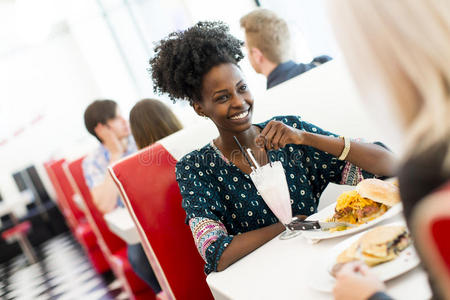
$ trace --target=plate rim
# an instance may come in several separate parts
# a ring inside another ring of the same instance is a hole
[[[323,292],[331,293],[334,285],[328,288],[322,288],[312,283],[319,277],[330,279],[334,279],[328,271],[331,261],[335,260],[344,246],[348,247],[363,235],[374,228],[369,229],[354,235],[346,238],[345,240],[341,241],[326,251],[325,255],[325,259],[322,257],[319,264],[317,265],[318,269],[316,276],[312,276],[308,282],[309,287],[315,290]],[[385,277],[381,276],[377,274],[378,278],[384,282],[391,280],[400,276],[412,270],[420,265],[420,258],[415,248],[413,243],[403,250],[405,251],[410,248],[411,248],[416,259],[413,262],[413,263],[406,268],[402,269],[391,276]],[[397,221],[386,224],[380,225],[378,226],[389,226],[402,225],[407,227],[406,223],[403,219],[402,221]],[[387,265],[391,262],[386,262]],[[410,230],[407,228],[408,232]]]
[[[320,240],[340,237],[348,235],[357,233],[364,230],[368,229],[377,224],[385,220],[387,220],[397,215],[403,211],[403,206],[401,201],[393,206],[387,211],[382,215],[366,223],[360,225],[354,228],[349,229],[341,231],[332,232],[316,231],[303,231],[302,236],[310,240]],[[330,210],[335,208],[337,202],[335,201],[318,212],[307,217],[305,220],[316,220],[323,221],[321,217],[315,219],[315,217],[326,211]]]

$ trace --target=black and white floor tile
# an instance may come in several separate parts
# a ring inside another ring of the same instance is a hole
[[[20,255],[9,261],[0,265],[0,299],[5,300],[13,299],[28,300],[60,299],[107,300],[111,299],[118,300],[127,299],[127,296],[122,291],[119,283],[110,272],[105,275],[98,275],[92,267],[80,246],[74,240],[70,234],[65,234],[54,238],[41,245],[36,251],[39,261],[33,265],[28,265],[24,256]]]

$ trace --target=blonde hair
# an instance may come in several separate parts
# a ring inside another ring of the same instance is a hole
[[[291,52],[290,34],[288,26],[286,22],[272,11],[265,9],[257,9],[240,18],[240,25],[245,30],[247,45],[248,43],[249,48],[258,48],[269,61],[278,64],[286,61],[290,58]]]
[[[399,0],[386,1],[382,0],[347,0],[343,1],[330,1],[330,9],[335,25],[342,28],[336,31],[350,67],[358,84],[364,89],[374,80],[380,80],[394,101],[401,120],[407,130],[406,143],[406,158],[421,153],[432,146],[444,142],[450,147],[450,1],[444,0],[409,1]],[[448,150],[445,163],[447,170],[450,170],[450,151]]]

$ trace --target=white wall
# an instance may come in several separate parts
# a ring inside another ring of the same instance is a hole
[[[326,1],[324,0],[269,0],[260,0],[262,6],[274,11],[287,21],[290,28],[294,43],[296,59],[303,62],[308,60],[308,55],[316,56],[326,54],[335,57],[340,56],[340,51],[334,38],[331,26],[326,11]]]
[[[86,132],[82,118],[85,107],[93,100],[99,98],[108,98],[117,100],[125,116],[137,100],[146,97],[154,97],[167,101],[186,126],[193,125],[200,120],[186,102],[172,104],[166,96],[154,95],[151,80],[147,70],[154,43],[175,30],[182,30],[200,20],[221,20],[229,24],[232,34],[243,40],[243,33],[239,27],[239,18],[256,7],[254,0],[166,0],[162,1],[146,0],[2,0],[0,4],[0,102],[0,192],[6,199],[17,192],[11,173],[34,163],[42,174],[41,163],[52,158],[74,159],[96,146],[97,141]],[[297,57],[303,57],[306,49],[313,54],[333,53],[334,46],[323,10],[323,1],[260,0],[263,6],[274,10],[287,19],[294,30],[302,33],[308,44],[296,47]],[[241,65],[256,100],[265,96],[265,77],[255,74],[246,57]],[[273,101],[265,105],[277,105]],[[304,40],[299,38],[297,42],[301,44]]]

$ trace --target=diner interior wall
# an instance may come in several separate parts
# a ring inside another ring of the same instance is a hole
[[[1,86],[0,93],[0,192],[5,196],[18,192],[10,174],[33,164],[43,176],[42,165],[45,160],[62,158],[73,159],[86,153],[98,143],[86,132],[82,119],[83,110],[95,98],[110,98],[118,101],[124,116],[128,116],[129,110],[138,99],[152,97],[166,101],[187,127],[200,119],[184,101],[173,105],[166,96],[154,95],[151,81],[148,71],[148,60],[153,54],[154,43],[175,30],[181,30],[201,20],[221,20],[227,23],[235,36],[244,39],[243,33],[239,26],[239,18],[256,7],[255,0],[212,1],[208,0],[167,0],[163,1],[145,0],[2,0],[0,4],[0,82]],[[314,36],[320,25],[310,25],[321,18],[300,19],[293,25],[292,18],[279,9],[282,5],[289,11],[299,8],[317,15],[320,7],[307,1],[285,1],[277,6],[274,1],[262,1],[263,6],[276,11],[284,17],[290,18],[290,25],[301,27],[306,24],[305,37]],[[265,78],[255,73],[246,57],[240,64],[256,99],[265,91]],[[296,47],[297,58],[306,52],[300,47]],[[43,179],[48,188],[48,180],[44,174]]]
[[[274,11],[287,21],[290,29],[294,46],[294,58],[299,61],[303,62],[307,62],[313,57],[321,55],[328,55],[335,58],[340,56],[340,51],[335,40],[330,23],[328,19],[325,0],[294,0],[260,0],[262,6]]]
[[[0,90],[1,108],[0,126],[2,130],[2,138],[6,138],[6,143],[0,148],[1,158],[1,191],[6,195],[14,190],[11,173],[32,164],[39,164],[51,158],[57,158],[68,148],[88,146],[90,140],[86,138],[84,126],[81,117],[88,100],[99,93],[84,61],[72,37],[68,34],[61,34],[47,42],[0,58],[0,80],[3,86]]]

